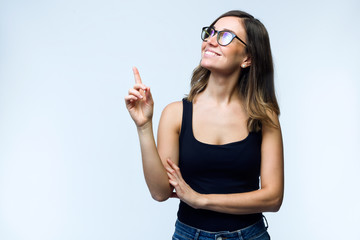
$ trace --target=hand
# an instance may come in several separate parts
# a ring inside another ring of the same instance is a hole
[[[202,195],[193,190],[184,180],[182,177],[179,167],[169,159],[167,159],[169,166],[170,167],[166,167],[167,172],[169,179],[169,183],[174,187],[176,192],[170,197],[177,197],[190,206],[196,209],[200,207],[201,197]]]
[[[142,83],[138,69],[135,67],[133,67],[133,71],[135,80],[135,84],[133,88],[129,89],[128,94],[125,98],[125,103],[130,115],[134,121],[137,127],[142,127],[147,123],[151,121],[153,113],[153,107],[154,103],[150,92],[150,88],[146,86]]]

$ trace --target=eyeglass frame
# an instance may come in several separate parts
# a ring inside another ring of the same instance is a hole
[[[203,33],[205,29],[210,29],[214,30],[214,33],[213,35],[208,37],[209,38],[215,36],[217,33],[217,43],[222,46],[226,46],[230,44],[233,40],[235,38],[237,39],[247,47],[247,44],[242,40],[235,34],[232,32],[227,30],[219,31],[215,30],[216,29],[212,26],[207,26],[209,27],[203,27],[202,30],[201,35],[201,39],[206,42],[208,41],[202,38],[203,34]],[[219,34],[223,32],[226,32],[231,34],[232,35],[232,39],[231,40],[228,44],[224,45],[219,43],[220,36]]]

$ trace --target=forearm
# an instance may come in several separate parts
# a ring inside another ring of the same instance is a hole
[[[169,184],[167,175],[158,152],[154,138],[152,126],[152,121],[141,127],[137,128],[138,132],[141,150],[143,169],[146,183],[153,198],[158,201],[163,201],[169,198],[172,192],[172,188]]]
[[[245,193],[225,194],[204,194],[198,199],[198,203],[197,208],[215,211],[224,213],[235,214],[248,214],[264,212],[274,212],[278,211],[281,205],[282,201],[282,195],[270,192],[265,189],[261,189],[254,191]]]

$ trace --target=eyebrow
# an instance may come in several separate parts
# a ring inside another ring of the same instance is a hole
[[[234,33],[232,30],[225,28],[221,31],[229,31]]]

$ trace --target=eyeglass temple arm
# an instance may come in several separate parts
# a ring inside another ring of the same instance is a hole
[[[237,36],[235,34],[235,38],[236,38],[240,41],[246,46],[247,46],[247,44]]]

